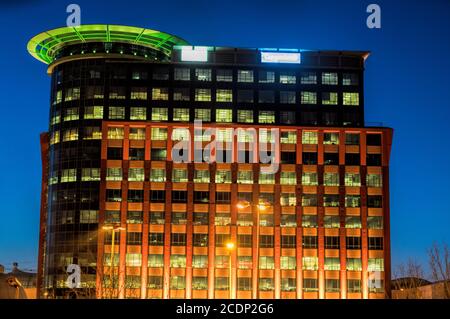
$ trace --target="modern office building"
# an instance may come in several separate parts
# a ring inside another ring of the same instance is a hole
[[[237,48],[192,46],[179,37],[153,30],[115,25],[85,25],[51,30],[37,35],[27,44],[30,54],[48,65],[47,73],[52,77],[48,132],[41,134],[43,172],[38,285],[41,297],[63,297],[68,295],[66,268],[70,263],[81,266],[81,285],[76,290],[79,296],[106,298],[384,298],[390,294],[389,173],[392,128],[366,126],[364,120],[363,72],[369,52]]]

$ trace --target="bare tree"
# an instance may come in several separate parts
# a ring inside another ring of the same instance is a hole
[[[398,265],[394,271],[394,289],[398,291],[404,291],[404,293],[399,296],[400,298],[411,299],[421,299],[421,293],[419,289],[422,283],[422,279],[424,275],[422,267],[416,260],[410,258],[406,263],[402,263]]]
[[[428,251],[430,268],[431,270],[432,279],[436,282],[442,282],[444,289],[444,296],[446,299],[450,299],[450,252],[449,247],[445,242],[441,245],[435,242],[432,246]]]

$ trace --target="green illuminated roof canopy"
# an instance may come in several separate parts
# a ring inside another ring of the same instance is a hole
[[[55,29],[41,33],[32,38],[28,43],[27,48],[30,54],[37,59],[47,64],[52,63],[58,50],[65,46],[74,44],[92,42],[108,42],[127,43],[151,48],[159,51],[170,57],[174,45],[188,45],[186,41],[176,36],[156,30],[127,26],[97,24],[94,25],[82,25],[75,27],[64,27]]]

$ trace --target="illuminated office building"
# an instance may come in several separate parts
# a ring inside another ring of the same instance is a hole
[[[114,25],[88,25],[75,28],[67,27],[41,33],[29,42],[28,50],[37,59],[47,64],[52,81],[48,132],[41,134],[43,171],[39,263],[40,296],[63,297],[68,293],[66,268],[70,263],[81,266],[81,295],[110,298],[383,298],[390,294],[389,177],[389,160],[392,136],[391,128],[365,126],[364,118],[363,71],[369,52],[193,47],[181,38],[158,31]],[[229,142],[212,162],[207,156],[195,162],[193,149],[180,153],[188,158],[188,162],[175,161],[172,148],[179,143],[207,145],[213,140]],[[268,144],[272,155],[280,161],[279,170],[264,174],[258,153],[251,149]],[[194,120],[201,120],[203,129],[214,128],[213,136],[195,134]],[[256,135],[240,131],[234,136],[235,128],[255,128]],[[241,152],[247,162],[237,161]],[[237,143],[245,146],[239,153]]]

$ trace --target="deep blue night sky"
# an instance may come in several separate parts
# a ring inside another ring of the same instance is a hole
[[[101,23],[132,25],[160,30],[178,35],[195,45],[208,45],[246,47],[266,47],[318,49],[367,50],[373,52],[366,63],[365,84],[365,106],[366,122],[380,122],[395,129],[391,161],[391,218],[392,252],[394,265],[411,257],[426,263],[426,249],[435,241],[450,241],[450,209],[445,199],[449,197],[450,164],[450,139],[445,137],[449,135],[450,98],[450,0],[413,1],[349,0],[335,1],[331,0],[223,1],[206,0],[202,1],[60,1],[18,0],[0,4],[1,37],[2,41],[0,86],[1,90],[0,166],[2,170],[0,190],[2,204],[0,230],[0,263],[10,267],[13,261],[18,261],[24,269],[36,269],[41,173],[39,134],[47,129],[49,104],[50,79],[46,74],[46,66],[33,58],[26,51],[27,41],[37,33],[65,25],[67,5],[74,2],[81,6],[82,24]],[[382,12],[382,29],[368,29],[366,25],[366,6],[371,3],[380,4]]]

